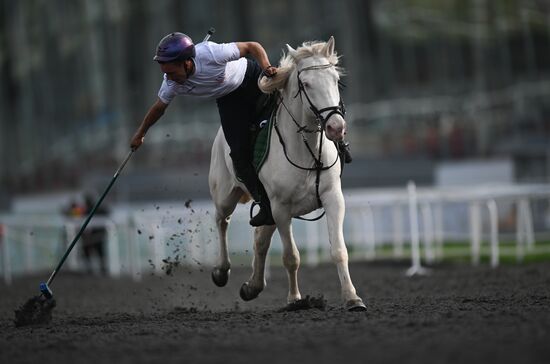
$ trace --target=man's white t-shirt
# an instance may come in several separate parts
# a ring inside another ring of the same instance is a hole
[[[207,98],[218,98],[226,95],[238,88],[244,79],[247,67],[247,62],[246,58],[241,58],[239,49],[235,43],[229,43],[219,44],[212,42],[202,42],[195,46],[196,52],[196,56],[193,60],[195,65],[195,72],[182,84],[167,79],[166,74],[164,74],[164,79],[158,93],[159,100],[168,105],[176,95],[189,95]]]

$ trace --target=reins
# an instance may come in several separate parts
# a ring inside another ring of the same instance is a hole
[[[322,159],[324,128],[329,118],[334,114],[338,114],[345,117],[345,109],[343,101],[340,99],[338,106],[331,106],[319,109],[314,105],[306,91],[303,83],[300,78],[300,74],[304,71],[325,69],[334,66],[331,64],[320,65],[307,67],[297,72],[298,86],[298,91],[294,97],[295,98],[299,96],[303,104],[302,92],[303,93],[317,121],[317,130],[309,130],[306,125],[301,125],[287,107],[280,93],[279,98],[280,103],[284,108],[298,128],[297,132],[301,135],[303,142],[314,161],[314,167],[304,167],[299,165],[292,161],[288,155],[286,145],[279,130],[276,117],[278,110],[275,111],[273,116],[274,120],[273,124],[283,149],[284,154],[288,162],[296,168],[303,170],[316,172],[315,184],[316,188],[316,197],[319,208],[323,207],[319,192],[321,172],[330,169],[336,164],[339,159],[339,155],[338,151],[334,162],[328,166],[324,166]],[[319,133],[319,142],[318,155],[317,157],[309,144],[305,135],[307,133]],[[310,219],[299,217],[294,218],[306,221],[315,221],[321,219],[327,211],[323,211],[321,215],[315,218]],[[322,113],[330,111],[324,118]]]

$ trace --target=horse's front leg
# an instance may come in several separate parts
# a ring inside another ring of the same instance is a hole
[[[252,275],[248,282],[243,283],[240,291],[240,295],[243,300],[248,301],[256,298],[265,287],[266,283],[264,276],[265,272],[265,264],[268,251],[270,246],[273,233],[276,227],[274,226],[263,226],[255,228],[254,237],[254,248],[253,271]]]
[[[348,264],[348,252],[344,241],[343,230],[343,223],[345,212],[345,203],[341,191],[335,191],[335,192],[324,194],[322,200],[326,213],[329,237],[331,256],[333,261],[336,265],[341,285],[341,290],[342,298],[344,302],[345,308],[351,311],[362,311],[367,309],[360,297],[356,294],[356,290],[351,280]]]
[[[291,222],[291,216],[280,207],[274,204],[273,209],[273,215],[281,240],[283,247],[283,263],[287,271],[289,286],[289,290],[287,298],[287,303],[292,303],[301,299],[301,295],[298,286],[297,272],[300,264],[300,255],[293,237]]]

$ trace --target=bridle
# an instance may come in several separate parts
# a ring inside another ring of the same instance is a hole
[[[332,168],[337,162],[340,156],[338,152],[334,162],[328,166],[324,166],[322,159],[323,137],[326,124],[328,120],[332,115],[337,114],[345,118],[345,106],[341,98],[337,106],[331,106],[320,109],[315,106],[311,100],[299,75],[305,71],[327,69],[335,65],[330,64],[317,65],[303,68],[297,72],[298,90],[294,98],[300,97],[302,104],[304,101],[302,95],[305,96],[311,110],[316,118],[317,124],[317,128],[313,130],[307,128],[307,125],[301,125],[287,107],[281,95],[279,93],[279,100],[291,118],[298,128],[297,132],[301,135],[306,148],[314,160],[314,167],[304,167],[297,164],[290,159],[288,155],[285,143],[279,130],[276,118],[276,110],[274,114],[274,127],[276,131],[283,149],[284,154],[289,163],[295,167],[303,170],[316,172],[316,196],[319,207],[323,207],[319,192],[320,179],[320,175],[322,171]],[[317,157],[310,146],[305,135],[307,133],[319,133],[319,145]],[[313,219],[307,219],[300,217],[296,218],[303,220],[314,221],[319,219],[325,215],[324,211],[321,215]],[[326,112],[329,112],[324,117],[322,114]]]
[[[324,131],[327,122],[330,117],[334,114],[340,115],[344,118],[346,113],[345,106],[341,98],[337,106],[331,106],[319,109],[314,105],[310,98],[300,77],[300,74],[305,71],[316,70],[321,70],[330,68],[335,66],[333,64],[327,63],[329,64],[317,65],[303,68],[297,72],[298,91],[294,97],[300,96],[301,101],[303,102],[302,94],[304,95],[309,104],[311,110],[315,116],[318,123]],[[325,116],[321,115],[328,110],[330,112]]]

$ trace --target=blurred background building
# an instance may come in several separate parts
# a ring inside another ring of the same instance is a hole
[[[436,183],[436,171],[443,165],[473,160],[503,160],[511,166],[513,182],[541,182],[550,181],[550,1],[534,0],[236,0],[232,1],[144,0],[1,0],[0,15],[0,210],[7,209],[15,196],[78,189],[102,189],[128,149],[129,140],[157,94],[162,77],[152,57],[159,38],[172,31],[183,31],[200,42],[211,25],[217,29],[213,42],[256,40],[263,44],[275,65],[286,42],[295,47],[307,40],[325,40],[334,35],[343,66],[348,70],[343,95],[348,107],[349,137],[356,160],[344,172],[343,187],[404,186],[409,178],[427,186]],[[112,198],[124,201],[206,197],[210,147],[219,124],[215,103],[191,98],[178,98],[148,135],[146,143],[132,159]]]

